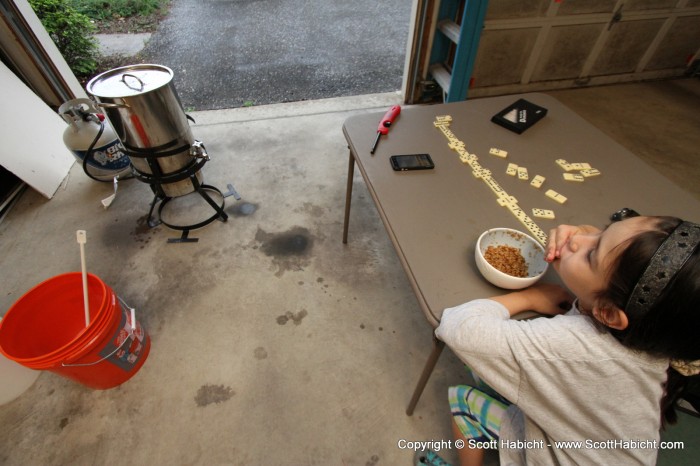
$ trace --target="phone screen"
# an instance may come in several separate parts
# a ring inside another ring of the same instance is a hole
[[[434,168],[434,164],[429,154],[413,154],[409,155],[400,155],[390,156],[391,164],[393,169],[398,171],[430,169]]]

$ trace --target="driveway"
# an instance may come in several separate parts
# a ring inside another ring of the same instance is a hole
[[[172,68],[175,74],[175,85],[184,107],[189,111],[207,110],[394,91],[400,89],[401,85],[412,0],[359,0],[351,2],[344,0],[172,0],[170,13],[142,51],[142,62],[160,64]]]

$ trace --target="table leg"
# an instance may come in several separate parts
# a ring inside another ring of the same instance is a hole
[[[407,409],[406,414],[411,417],[425,387],[444,348],[445,343],[438,339],[433,334],[433,348],[424,368],[419,380],[414,390],[414,392]]]
[[[347,184],[346,193],[345,212],[344,217],[343,238],[342,242],[346,245],[348,236],[349,220],[353,183],[355,160],[351,151],[349,157],[348,169]]]

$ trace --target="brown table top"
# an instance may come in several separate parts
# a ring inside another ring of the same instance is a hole
[[[507,227],[529,233],[523,224],[506,208],[498,205],[496,196],[486,184],[473,176],[471,168],[460,161],[458,153],[448,147],[448,140],[433,124],[437,115],[452,115],[450,129],[470,153],[477,154],[479,164],[492,172],[491,176],[510,194],[517,198],[519,206],[546,232],[560,224],[593,224],[601,227],[608,223],[610,214],[624,207],[630,207],[645,215],[674,215],[692,221],[699,221],[700,202],[606,135],[552,97],[542,94],[525,94],[472,100],[458,103],[403,108],[387,136],[382,136],[374,155],[369,153],[383,112],[352,116],[346,120],[343,130],[353,155],[423,310],[431,324],[436,326],[444,309],[477,298],[493,296],[505,292],[489,284],[479,273],[474,260],[475,241],[488,228]],[[522,97],[549,110],[545,117],[519,136],[491,122],[491,116]],[[434,170],[398,172],[392,170],[388,161],[391,155],[429,153],[435,164]],[[603,174],[580,183],[562,179],[563,170],[554,162],[562,158],[571,163],[586,162]],[[523,181],[504,173],[509,162],[528,168],[529,181]],[[552,220],[533,218],[532,208],[543,208],[555,211],[556,218]],[[564,204],[559,204],[544,195],[550,188],[569,198]],[[531,186],[530,182],[537,173],[547,178],[540,190]],[[489,154],[490,147],[509,152],[505,159]],[[544,279],[551,281],[559,280],[551,267]],[[350,238],[361,233],[351,229]]]

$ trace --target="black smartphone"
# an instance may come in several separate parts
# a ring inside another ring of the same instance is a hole
[[[390,157],[390,161],[392,168],[396,171],[419,170],[434,169],[434,164],[429,154],[411,154],[409,155],[395,155]]]

